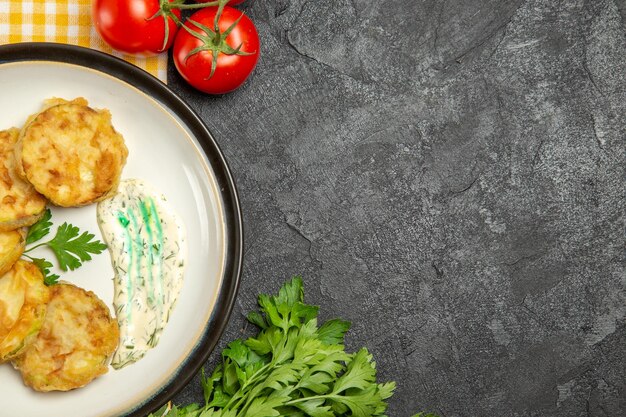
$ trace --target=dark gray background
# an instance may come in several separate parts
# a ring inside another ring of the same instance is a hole
[[[320,305],[322,318],[340,317],[354,322],[346,342],[350,352],[366,345],[376,357],[380,381],[395,380],[399,386],[389,405],[389,416],[408,416],[423,409],[449,416],[626,416],[626,280],[624,259],[626,99],[626,0],[376,0],[249,0],[243,7],[258,27],[262,44],[260,63],[250,80],[237,92],[218,98],[195,92],[170,68],[169,84],[201,115],[227,156],[239,189],[245,225],[245,260],[240,290],[230,324],[206,367],[211,371],[226,343],[247,333],[244,315],[255,307],[258,292],[273,292],[293,274],[304,275],[306,301]],[[203,400],[198,377],[174,399],[179,404]]]

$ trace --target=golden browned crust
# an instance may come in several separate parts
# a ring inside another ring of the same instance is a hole
[[[33,343],[43,323],[46,309],[46,305],[50,298],[49,288],[44,284],[43,276],[38,267],[29,261],[18,260],[9,271],[0,278],[0,362],[9,360],[21,354]]]
[[[15,156],[15,149],[19,134],[19,130],[14,128],[0,132],[0,231],[7,231],[34,224],[44,212],[47,201],[31,184],[25,181],[18,175]]]
[[[112,127],[110,113],[106,110],[95,110],[89,107],[84,99],[80,98],[72,101],[56,99],[47,102],[47,108],[30,118],[20,133],[16,154],[18,158],[18,172],[54,204],[65,207],[82,206],[104,199],[117,188],[128,153],[123,137]]]
[[[43,326],[33,344],[20,356],[13,361],[13,365],[21,372],[25,384],[38,391],[65,391],[81,387],[108,371],[108,363],[118,344],[119,330],[116,320],[111,317],[109,309],[94,293],[64,282],[50,287],[51,296]]]
[[[0,232],[0,277],[11,269],[13,265],[20,257],[23,252],[25,246],[26,232],[25,228],[5,232]]]

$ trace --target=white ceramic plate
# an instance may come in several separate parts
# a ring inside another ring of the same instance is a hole
[[[164,85],[144,72],[118,59],[83,48],[52,44],[19,44],[0,46],[0,129],[22,126],[28,116],[38,110],[46,98],[55,97],[70,99],[84,96],[92,107],[110,109],[114,126],[124,137],[130,154],[121,178],[140,178],[152,184],[165,195],[184,220],[188,233],[189,254],[183,287],[176,307],[158,345],[141,360],[118,371],[110,369],[108,373],[83,388],[63,393],[37,393],[23,385],[20,375],[8,364],[0,365],[0,415],[25,417],[60,416],[105,417],[126,415],[143,416],[160,406],[185,385],[205,361],[226,324],[237,290],[241,265],[241,218],[235,187],[222,154],[208,131],[194,113]],[[112,271],[109,255],[106,251],[75,271],[61,274],[63,279],[94,292],[111,307],[113,292]],[[66,221],[94,234],[101,239],[96,220],[95,205],[66,209],[52,208],[54,227]]]

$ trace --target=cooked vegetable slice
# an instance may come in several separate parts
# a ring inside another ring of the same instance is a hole
[[[0,231],[8,231],[31,225],[40,218],[46,206],[47,201],[42,195],[38,193],[32,185],[20,177],[15,151],[20,130],[13,128],[0,132]]]
[[[0,276],[1,276],[8,272],[24,251],[26,234],[25,229],[21,228],[19,229],[7,232],[0,232]]]
[[[20,354],[33,343],[42,325],[46,310],[46,305],[50,297],[49,288],[43,283],[43,276],[37,266],[27,261],[18,260],[9,271],[0,278],[0,363],[9,360]]]
[[[117,322],[111,317],[109,309],[94,293],[66,283],[60,283],[49,288],[51,295],[43,325],[35,341],[24,353],[13,361],[14,366],[21,372],[25,384],[38,391],[65,391],[81,387],[108,371],[108,362],[118,343],[119,333]]]

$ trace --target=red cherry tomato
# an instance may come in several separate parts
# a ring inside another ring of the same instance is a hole
[[[105,42],[115,49],[124,53],[148,56],[160,53],[168,49],[172,44],[178,28],[172,14],[180,20],[181,14],[179,9],[171,9],[170,14],[157,15],[161,9],[159,0],[93,0],[92,11],[94,23],[97,31]],[[174,0],[169,0],[170,4]]]
[[[208,7],[193,14],[185,23],[185,27],[180,29],[175,40],[173,50],[173,57],[176,68],[183,78],[198,90],[211,94],[223,94],[234,90],[244,83],[257,64],[260,50],[260,44],[256,28],[251,20],[239,10],[225,5],[218,20],[218,31],[214,34],[206,32],[193,23],[194,22],[214,30],[217,7]],[[230,27],[231,31],[225,37],[224,34]],[[194,31],[195,36],[189,32]]]

